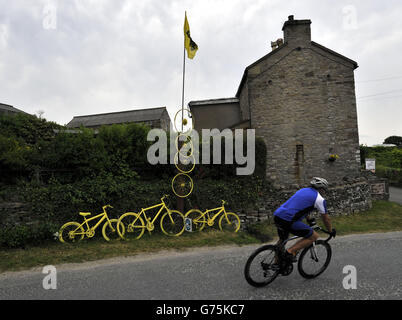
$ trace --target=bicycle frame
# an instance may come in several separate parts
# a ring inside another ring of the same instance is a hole
[[[106,212],[104,212],[102,213],[97,215],[93,217],[89,218],[84,217],[84,222],[75,230],[74,229],[74,234],[78,235],[83,234],[87,234],[85,233],[89,230],[96,230],[102,222],[106,219],[107,219],[110,224],[110,220]],[[101,217],[101,218],[91,229],[88,223],[91,221],[96,219],[98,218]],[[84,226],[85,224],[87,228],[87,230],[82,233],[81,232],[77,232],[75,231]]]
[[[294,236],[282,241],[279,239],[277,244],[279,249],[280,250],[284,250],[286,243],[288,243],[288,242],[302,237],[298,236]],[[313,259],[317,260],[317,257],[316,244],[314,241],[312,244],[312,249],[311,247],[310,252],[311,254]],[[321,228],[322,227],[317,226],[312,228],[314,229],[312,230],[322,231],[325,233],[330,234]],[[328,242],[332,237],[333,236],[330,236],[324,241]]]
[[[213,224],[215,220],[222,212],[226,215],[226,211],[224,206],[220,207],[219,207],[212,209],[208,209],[204,212],[203,213],[199,218],[203,218],[206,214],[207,216],[207,223],[210,224],[212,223]],[[210,217],[210,213],[215,211],[219,211],[217,213],[212,216],[212,218]]]
[[[163,211],[165,208],[169,213],[169,217],[173,223],[173,219],[171,217],[170,211],[163,199],[161,199],[161,203],[158,204],[150,207],[144,208],[142,208],[140,213],[138,215],[137,219],[134,220],[132,224],[134,224],[141,215],[142,215],[145,217],[147,224],[150,223],[152,227],[153,226],[156,220]],[[151,222],[151,219],[147,217],[146,212],[147,211],[160,207],[159,211],[157,212]]]

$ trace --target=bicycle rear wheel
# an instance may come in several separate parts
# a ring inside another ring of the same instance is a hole
[[[83,228],[79,223],[75,222],[68,222],[62,226],[59,232],[59,240],[63,243],[75,243],[83,239],[85,233]]]
[[[278,262],[277,264],[278,259],[277,252],[278,248],[273,245],[266,245],[259,248],[251,254],[246,263],[244,271],[245,278],[247,282],[251,285],[255,287],[260,287],[268,285],[270,283],[278,276],[280,268]]]
[[[332,250],[330,246],[327,242],[322,240],[317,240],[314,246],[313,244],[303,250],[300,255],[298,263],[298,270],[301,275],[305,278],[310,279],[317,277],[325,271],[329,264],[332,256]]]

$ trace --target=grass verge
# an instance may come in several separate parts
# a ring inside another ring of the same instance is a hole
[[[245,232],[240,232],[236,234],[211,229],[207,231],[203,231],[199,233],[185,233],[178,237],[167,237],[161,233],[157,232],[151,234],[145,233],[141,239],[134,241],[113,241],[107,242],[102,238],[85,239],[78,243],[74,244],[63,244],[57,241],[45,244],[41,246],[29,247],[22,249],[16,249],[0,250],[0,272],[22,270],[38,266],[53,265],[64,263],[76,263],[116,257],[119,256],[132,256],[142,253],[150,253],[159,251],[172,249],[177,250],[195,247],[215,246],[225,244],[244,245],[259,242],[256,238]]]
[[[77,263],[121,256],[131,256],[141,253],[148,253],[171,249],[177,250],[194,247],[213,246],[228,244],[243,245],[268,241],[276,237],[276,229],[270,220],[263,223],[256,224],[250,227],[248,232],[240,232],[236,234],[223,232],[213,229],[192,234],[186,233],[179,237],[167,237],[160,233],[146,234],[138,241],[115,241],[107,243],[102,238],[85,240],[75,245],[67,245],[57,242],[47,243],[41,246],[29,247],[22,249],[16,249],[0,250],[0,272],[22,270],[38,266],[53,265],[64,263]],[[338,235],[343,235],[357,233],[368,233],[398,231],[402,231],[402,206],[392,202],[382,201],[375,201],[371,210],[346,216],[340,216],[332,217],[332,222],[337,231]]]

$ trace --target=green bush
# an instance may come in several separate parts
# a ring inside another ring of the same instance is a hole
[[[390,185],[392,185],[398,187],[402,187],[402,169],[398,169],[381,166],[376,166],[376,175],[379,177],[388,179]]]
[[[31,225],[19,225],[5,229],[0,229],[0,247],[13,248],[19,248],[24,247],[28,245],[36,245],[41,244],[51,239],[55,239],[54,235],[58,228],[56,224],[49,222],[42,222]]]
[[[110,218],[116,218],[128,211],[135,212],[158,203],[164,194],[171,195],[170,208],[176,209],[179,204],[172,191],[171,182],[177,171],[174,164],[151,166],[147,160],[147,151],[152,142],[146,141],[150,128],[144,125],[134,124],[115,125],[102,127],[96,131],[91,129],[81,128],[73,133],[60,126],[32,116],[21,115],[14,117],[0,117],[0,169],[2,173],[0,177],[0,197],[6,201],[10,194],[7,190],[13,190],[19,200],[30,204],[31,221],[37,222],[39,226],[52,226],[47,228],[20,225],[0,231],[0,242],[3,246],[14,247],[53,238],[53,233],[64,223],[70,221],[83,221],[78,212],[101,213],[104,205],[109,204],[113,206],[108,212]],[[266,148],[262,139],[256,138],[256,165],[254,174],[250,176],[236,176],[237,164],[198,164],[190,174],[194,182],[194,190],[189,199],[185,200],[185,211],[196,206],[204,210],[220,206],[222,198],[228,202],[227,209],[237,213],[254,206],[263,187],[263,182],[265,178]],[[223,142],[220,148],[224,156],[226,146]],[[203,146],[200,140],[200,151]],[[53,129],[60,130],[56,134]]]
[[[366,158],[376,158],[376,176],[383,178],[387,178],[390,184],[396,186],[402,186],[402,149],[399,147],[372,147],[360,146],[361,154],[362,166],[364,169],[364,162]]]
[[[55,134],[53,130],[64,128],[54,122],[50,122],[32,115],[19,113],[15,115],[4,115],[0,116],[0,136],[10,137],[22,140],[27,144],[32,146],[39,142],[43,140],[48,141],[52,140]]]

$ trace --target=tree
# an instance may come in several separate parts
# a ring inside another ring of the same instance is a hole
[[[391,136],[389,137],[384,140],[384,144],[394,144],[398,146],[402,146],[402,137],[400,136]]]

